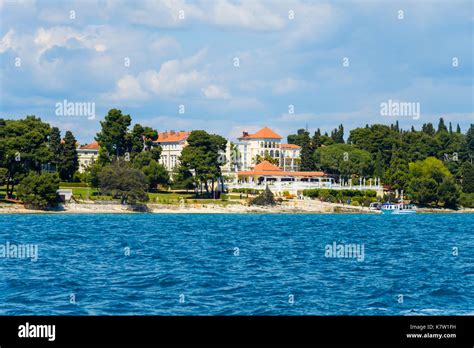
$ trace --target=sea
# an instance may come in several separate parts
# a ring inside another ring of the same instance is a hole
[[[335,214],[13,214],[0,216],[0,315],[162,315],[166,316],[255,315],[387,316],[396,315],[474,315],[474,214],[425,214],[403,215]]]

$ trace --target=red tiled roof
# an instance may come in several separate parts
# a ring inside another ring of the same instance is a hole
[[[262,175],[275,176],[292,176],[313,177],[321,177],[325,176],[325,172],[316,172],[294,171],[284,171],[280,168],[274,165],[267,161],[263,161],[257,165],[250,171],[239,171],[237,175],[244,176]]]
[[[252,169],[255,171],[277,171],[282,169],[266,160],[258,164]]]
[[[97,141],[93,141],[93,142],[89,144],[82,145],[78,148],[83,149],[90,149],[97,150],[99,149],[99,145]]]
[[[301,149],[301,147],[297,145],[293,144],[280,144],[280,148],[285,149],[285,148],[292,149]]]
[[[254,134],[248,134],[247,132],[243,132],[243,136],[239,139],[264,139],[262,138],[269,139],[282,139],[282,137],[269,128],[268,127],[264,127]]]
[[[191,132],[185,132],[181,131],[179,132],[166,132],[158,133],[158,139],[154,142],[161,143],[176,142],[180,142],[187,139],[189,137],[190,133]]]

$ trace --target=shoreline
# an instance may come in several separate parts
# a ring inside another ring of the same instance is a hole
[[[8,205],[0,206],[0,214],[125,214],[123,213],[132,214],[146,213],[159,214],[370,214],[379,215],[380,212],[369,211],[367,207],[350,206],[334,203],[329,203],[310,200],[296,200],[285,202],[276,206],[267,207],[251,206],[240,204],[230,204],[226,205],[218,204],[183,204],[179,205],[159,204],[126,205],[116,204],[74,203],[61,204],[57,209],[41,210],[28,209],[21,205]],[[474,209],[462,209],[458,210],[426,208],[419,208],[417,213],[426,214],[453,214],[474,213]]]

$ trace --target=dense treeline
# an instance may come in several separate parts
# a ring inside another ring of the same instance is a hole
[[[474,153],[474,124],[463,134],[458,124],[454,131],[451,122],[447,127],[442,117],[436,129],[431,123],[424,124],[420,130],[402,130],[397,123],[389,126],[377,124],[351,130],[348,139],[344,142],[344,129],[342,125],[332,131],[330,135],[321,133],[319,129],[312,135],[302,128],[297,133],[288,136],[288,142],[301,146],[301,170],[322,170],[328,173],[347,178],[372,177],[379,178],[393,190],[403,191],[413,200],[423,205],[441,205],[447,207],[457,207],[461,198],[463,205],[470,206],[474,205],[474,169],[473,165]]]
[[[66,131],[63,138],[58,128],[53,127],[32,115],[19,120],[0,120],[0,186],[6,186],[6,198],[13,198],[15,191],[19,199],[33,206],[46,207],[54,202],[57,197],[56,192],[60,181],[82,181],[124,202],[147,201],[147,192],[155,191],[161,186],[170,186],[181,189],[193,189],[208,197],[216,197],[217,187],[223,184],[222,167],[222,154],[225,150],[227,141],[222,136],[208,133],[202,130],[192,131],[182,152],[178,167],[170,174],[160,162],[161,148],[154,143],[159,135],[156,129],[138,124],[131,127],[132,118],[116,109],[111,109],[101,123],[101,129],[95,139],[100,144],[99,157],[82,173],[77,172],[79,167],[76,140],[72,132]],[[378,178],[393,191],[403,191],[408,198],[420,204],[455,208],[459,205],[471,208],[474,204],[474,124],[463,134],[458,124],[455,130],[441,118],[436,128],[430,123],[424,124],[420,130],[401,130],[398,123],[389,126],[377,124],[351,130],[346,142],[344,138],[344,126],[340,125],[329,134],[322,134],[319,129],[311,135],[304,128],[288,137],[288,142],[302,146],[300,166],[302,171],[319,170],[357,182],[360,177]],[[266,158],[256,158],[260,161]]]
[[[71,180],[78,168],[78,162],[76,148],[76,140],[70,131],[66,132],[64,139],[62,139],[58,128],[53,127],[34,116],[28,116],[24,119],[16,120],[8,120],[0,119],[0,185],[6,185],[6,198],[13,198],[15,187],[19,184],[17,192],[19,198],[38,207],[44,207],[55,198],[59,180]]]
[[[0,186],[6,186],[6,198],[14,198],[14,191],[19,199],[32,207],[45,208],[57,202],[57,192],[60,181],[71,182],[81,181],[99,189],[102,194],[118,199],[123,203],[143,202],[148,200],[147,192],[157,191],[160,186],[174,186],[181,189],[200,189],[202,195],[205,190],[207,197],[216,196],[216,186],[223,183],[221,169],[221,153],[225,151],[226,139],[218,135],[209,134],[204,131],[192,131],[188,139],[188,145],[182,152],[179,165],[171,175],[160,162],[162,148],[155,143],[159,133],[153,128],[136,124],[131,128],[132,119],[130,115],[123,114],[121,110],[111,109],[101,123],[101,129],[95,138],[100,147],[99,156],[86,168],[84,173],[80,174],[76,140],[71,131],[66,132],[62,139],[59,129],[51,126],[35,116],[28,116],[24,119],[16,120],[0,120]]]

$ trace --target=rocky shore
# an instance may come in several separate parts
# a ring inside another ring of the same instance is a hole
[[[189,214],[190,213],[226,214],[230,213],[243,214],[266,214],[270,213],[281,214],[310,213],[355,213],[378,214],[379,212],[370,211],[367,207],[352,206],[322,202],[314,200],[293,200],[274,206],[264,207],[254,206],[250,206],[243,204],[202,204],[198,203],[190,204],[145,204],[131,205],[109,204],[85,203],[71,203],[63,204],[54,209],[46,210],[39,210],[27,209],[22,205],[16,204],[0,205],[0,214],[16,214],[49,213],[58,214],[69,213],[73,214],[86,213],[159,213],[163,214],[170,213],[174,214],[179,213]],[[420,208],[418,213],[474,213],[474,209],[463,209],[457,210]]]

